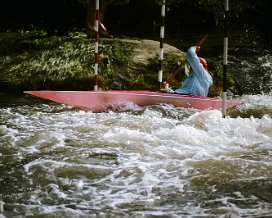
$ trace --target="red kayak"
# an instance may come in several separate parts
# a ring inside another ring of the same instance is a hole
[[[201,110],[212,109],[218,109],[222,108],[222,98],[215,98],[196,96],[173,94],[149,91],[143,91],[139,90],[135,91],[119,90],[110,90],[108,91],[24,91],[24,93],[39,97],[41,98],[68,105],[85,110],[90,110],[96,112],[101,112],[107,109],[127,103],[131,102],[139,106],[144,106],[151,105],[160,104],[164,103],[173,105],[177,107],[192,108]],[[231,107],[242,104],[242,101],[231,100],[226,101],[227,107]]]

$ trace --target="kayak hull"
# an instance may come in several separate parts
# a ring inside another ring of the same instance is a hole
[[[116,90],[96,91],[90,90],[92,91],[24,91],[24,93],[63,104],[69,105],[78,108],[86,110],[90,110],[96,112],[101,112],[106,110],[107,108],[116,106],[131,102],[137,105],[142,106],[152,105],[165,103],[173,105],[177,107],[190,108],[201,110],[214,109],[218,109],[222,108],[222,98],[214,98],[198,96],[171,94],[159,92],[135,90],[130,91],[124,90]],[[232,107],[241,104],[242,102],[234,100],[227,100],[227,107]]]

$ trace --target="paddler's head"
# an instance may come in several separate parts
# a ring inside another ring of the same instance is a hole
[[[201,57],[199,57],[199,60],[200,62],[207,71],[208,69],[208,65],[205,59]]]

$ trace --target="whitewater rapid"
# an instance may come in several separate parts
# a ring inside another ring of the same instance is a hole
[[[0,211],[4,217],[24,216],[63,217],[138,217],[163,216],[170,217],[193,216],[243,216],[266,215],[272,213],[272,194],[271,189],[272,173],[272,119],[269,113],[257,118],[252,116],[244,118],[238,116],[223,118],[220,110],[211,110],[201,111],[190,109],[176,108],[170,105],[161,105],[142,107],[130,104],[121,110],[96,113],[74,109],[68,106],[39,101],[28,104],[6,105],[0,108],[0,165],[1,169],[0,188],[1,192]],[[239,110],[259,110],[265,108],[271,111],[272,95],[243,96],[247,103],[240,106]]]

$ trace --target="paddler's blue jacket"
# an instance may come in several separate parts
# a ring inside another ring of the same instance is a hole
[[[212,85],[213,81],[211,76],[208,72],[203,66],[200,62],[196,53],[196,47],[190,47],[186,53],[186,57],[192,69],[192,73],[190,75],[184,82],[182,86],[174,91],[175,93],[182,94],[187,94],[199,96],[206,96],[208,95],[209,87]]]

